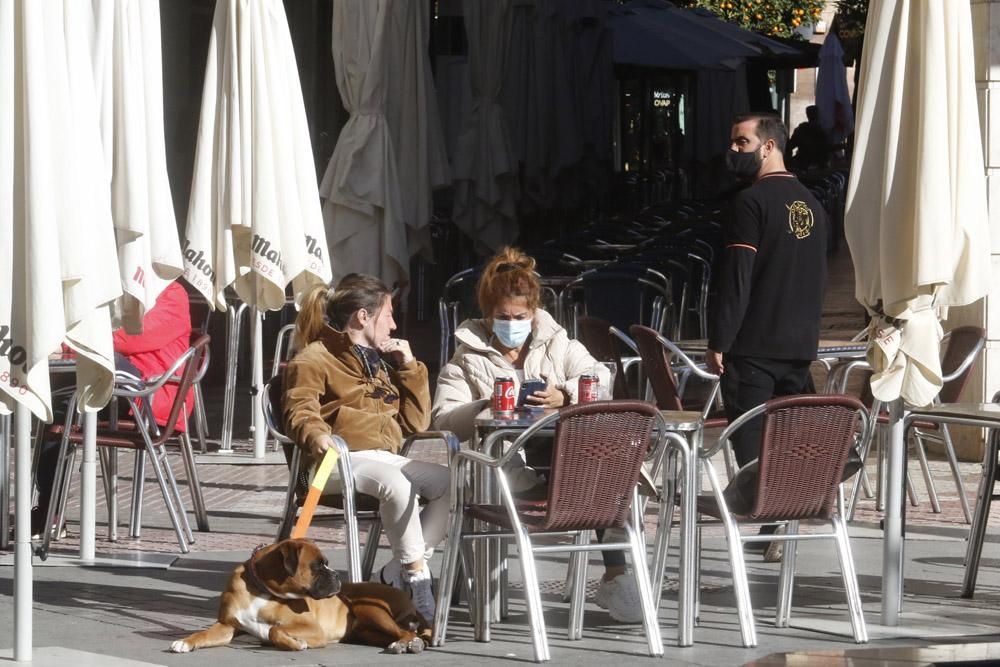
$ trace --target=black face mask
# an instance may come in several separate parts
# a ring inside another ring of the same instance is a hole
[[[741,152],[730,150],[726,152],[725,159],[726,167],[730,174],[741,180],[750,180],[754,178],[759,171],[762,161],[758,150],[750,152]]]

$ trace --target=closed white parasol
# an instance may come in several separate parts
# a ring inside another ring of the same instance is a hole
[[[903,483],[902,403],[919,407],[933,400],[941,386],[939,318],[944,318],[948,307],[972,303],[988,292],[989,239],[985,177],[973,61],[973,42],[969,3],[952,0],[872,0],[869,10],[858,97],[855,150],[847,196],[845,231],[855,265],[857,298],[874,316],[868,357],[875,371],[871,385],[875,397],[890,403],[892,421],[887,490],[883,574],[883,622],[895,625],[901,596],[901,498]]]

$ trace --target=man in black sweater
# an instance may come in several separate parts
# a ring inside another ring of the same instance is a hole
[[[785,168],[784,159],[787,131],[779,118],[766,114],[738,115],[731,130],[731,145],[726,164],[735,176],[753,180],[753,184],[735,196],[732,205],[710,321],[707,360],[708,370],[721,375],[721,391],[729,421],[774,397],[813,392],[810,365],[816,358],[823,296],[826,279],[826,215],[814,196]],[[735,457],[741,466],[758,457],[760,441],[760,419],[742,427],[733,441]]]

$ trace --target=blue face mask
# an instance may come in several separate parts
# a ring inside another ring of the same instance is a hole
[[[525,320],[493,320],[492,330],[499,342],[505,347],[511,349],[519,348],[525,341],[531,333],[532,324],[532,320],[527,319]]]

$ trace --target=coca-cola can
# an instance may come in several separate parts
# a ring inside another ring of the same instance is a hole
[[[599,399],[600,380],[596,374],[586,374],[579,377],[578,388],[578,399],[579,403],[583,403],[595,401]]]
[[[513,378],[507,377],[499,377],[495,379],[494,386],[492,407],[492,411],[495,416],[506,416],[512,414],[515,408],[516,403],[515,386]]]

